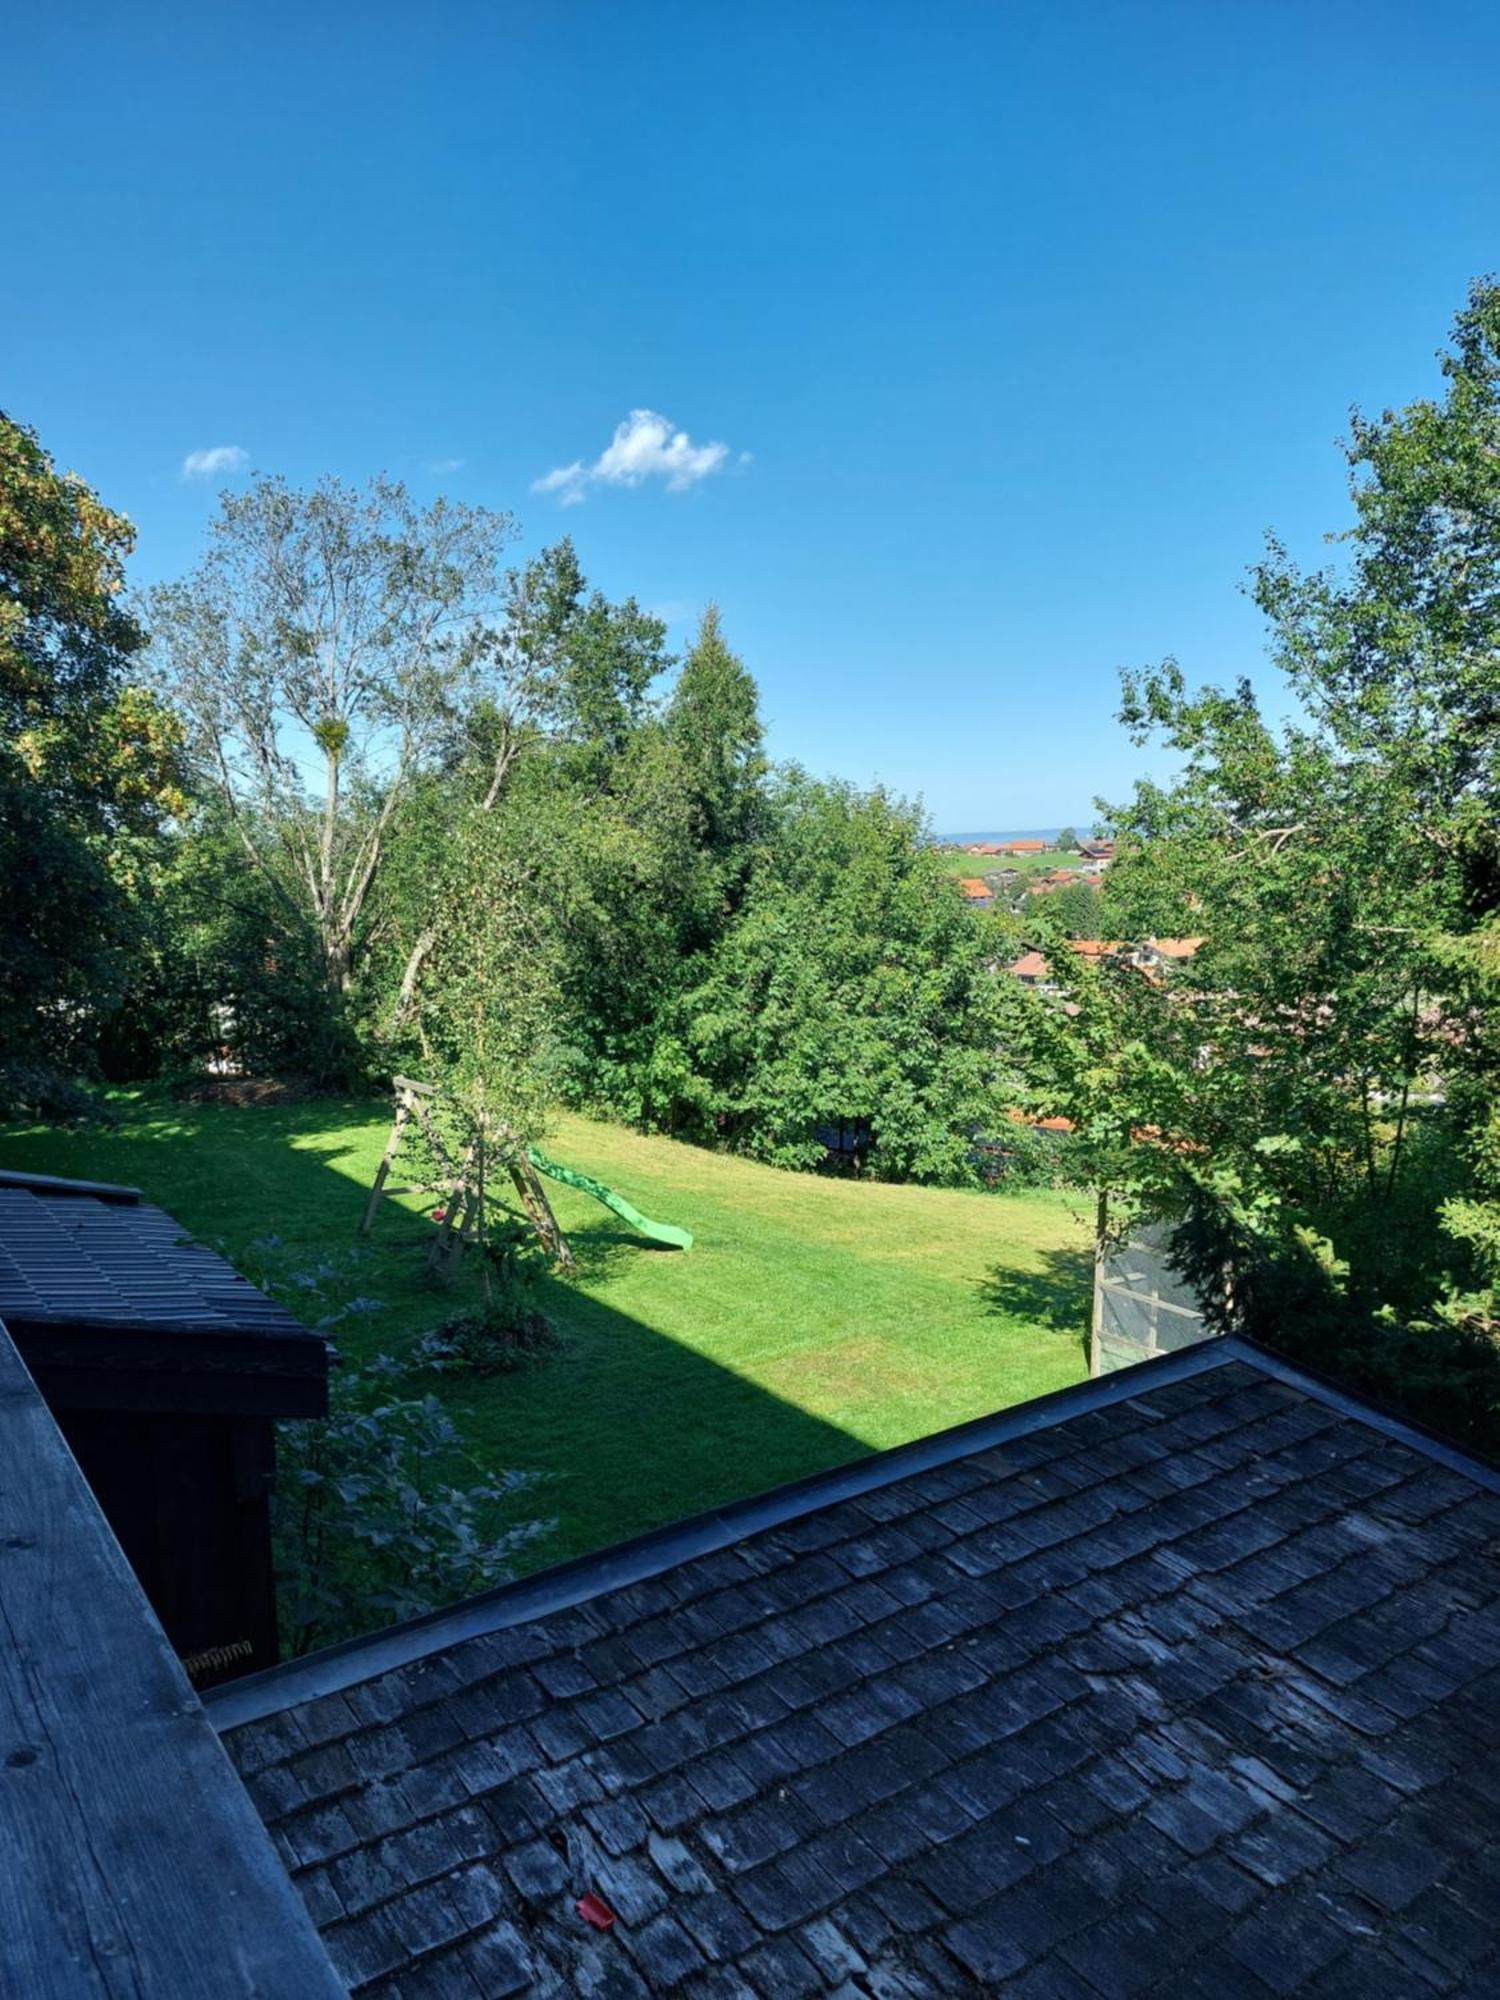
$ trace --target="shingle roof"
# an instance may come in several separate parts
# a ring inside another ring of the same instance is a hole
[[[131,1188],[8,1173],[0,1174],[0,1316],[48,1399],[101,1407],[135,1406],[226,1411],[281,1416],[326,1414],[329,1353],[326,1342],[241,1276],[218,1253],[190,1239],[174,1219]]]
[[[1144,1994],[1356,1996],[1500,1991],[1500,1914],[1483,1857],[1500,1837],[1500,1478],[1237,1342],[1218,1342],[893,1452],[221,1692],[209,1705],[337,1965],[358,1994],[866,1995],[891,2000],[980,1989],[1051,2000]],[[618,1919],[600,1932],[578,1913],[586,1894]]]
[[[291,1314],[261,1293],[212,1250],[189,1239],[174,1219],[127,1188],[95,1191],[87,1184],[49,1183],[37,1176],[22,1182],[9,1175],[0,1185],[0,1316],[15,1334],[29,1325],[56,1324],[78,1327],[127,1327],[200,1332],[257,1333],[313,1338]]]

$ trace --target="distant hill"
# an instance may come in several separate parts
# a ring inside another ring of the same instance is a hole
[[[987,830],[954,832],[940,831],[933,836],[936,841],[961,845],[974,842],[1004,843],[1019,840],[1041,839],[1053,843],[1065,827],[1070,825],[1086,837],[1093,824],[1093,815],[1089,814],[1072,821],[1060,823],[1052,827],[995,831]]]

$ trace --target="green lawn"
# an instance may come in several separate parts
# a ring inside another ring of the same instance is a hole
[[[1052,1194],[1002,1196],[860,1184],[795,1175],[568,1115],[548,1134],[548,1152],[613,1184],[647,1214],[691,1227],[697,1242],[688,1254],[651,1249],[595,1201],[547,1183],[580,1259],[576,1283],[549,1282],[546,1306],[565,1337],[555,1357],[491,1381],[433,1377],[485,1463],[545,1471],[544,1509],[559,1525],[531,1557],[548,1563],[1069,1383],[1083,1375],[1089,1274],[1082,1203]],[[134,1182],[310,1322],[343,1310],[334,1337],[351,1361],[382,1349],[399,1353],[455,1304],[426,1280],[422,1246],[431,1231],[415,1195],[385,1205],[372,1244],[355,1237],[365,1191],[388,1130],[385,1106],[356,1101],[246,1110],[184,1106],[146,1095],[118,1100],[123,1122],[109,1132],[0,1132],[0,1165]]]
[[[1060,851],[1050,849],[1041,854],[988,856],[963,853],[941,853],[938,858],[948,872],[958,877],[977,877],[1003,870],[1012,870],[1024,877],[1045,873],[1057,867],[1079,868],[1083,857],[1075,850]]]

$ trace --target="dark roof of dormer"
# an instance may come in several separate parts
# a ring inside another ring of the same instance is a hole
[[[49,1399],[67,1401],[87,1392],[104,1403],[274,1415],[318,1414],[326,1408],[327,1344],[133,1188],[7,1172],[0,1175],[0,1316]]]

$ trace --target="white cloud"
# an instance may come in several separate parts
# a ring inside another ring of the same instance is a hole
[[[729,447],[720,441],[696,445],[686,431],[674,430],[669,420],[652,410],[636,409],[618,426],[608,447],[590,464],[579,461],[555,469],[533,483],[532,491],[557,494],[563,506],[580,504],[592,484],[636,487],[648,479],[661,478],[670,492],[683,491],[723,468],[730,456]],[[747,462],[748,454],[741,454],[741,463]]]
[[[183,461],[182,474],[183,479],[205,479],[242,470],[249,464],[249,454],[238,445],[221,445],[190,452]]]
[[[428,469],[430,474],[439,476],[456,472],[465,466],[466,460],[461,457],[449,457],[435,460],[429,464]]]

